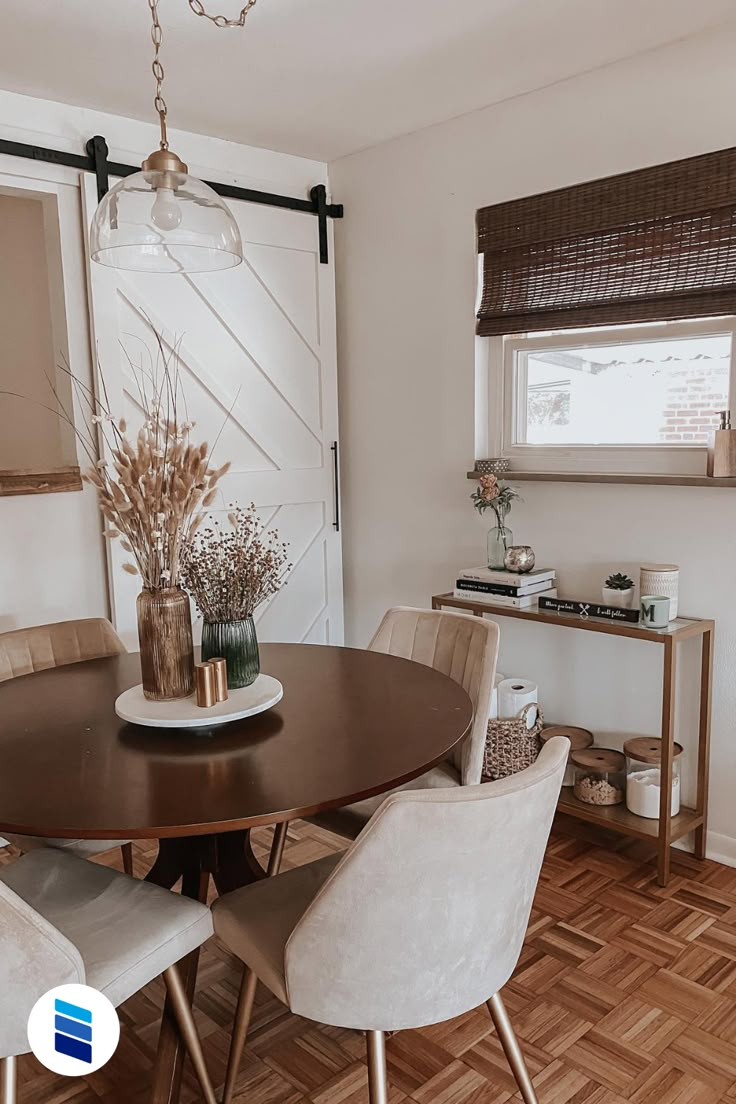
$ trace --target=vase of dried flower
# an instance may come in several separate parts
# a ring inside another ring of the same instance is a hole
[[[237,689],[251,685],[260,674],[260,661],[258,644],[254,620],[252,616],[240,620],[215,622],[204,622],[202,634],[202,661],[218,657],[225,658],[227,666],[227,681],[228,689]]]
[[[137,612],[143,692],[148,700],[163,701],[186,697],[194,690],[194,660],[190,603],[187,594],[179,587],[160,589],[143,589],[137,598]]]

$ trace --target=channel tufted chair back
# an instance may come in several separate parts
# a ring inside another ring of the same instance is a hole
[[[464,687],[470,697],[475,711],[471,733],[453,752],[453,760],[461,776],[462,785],[480,784],[490,707],[499,645],[499,628],[495,622],[470,615],[445,611],[424,610],[407,607],[393,607],[386,612],[369,646],[370,650],[382,652],[425,664],[445,674]]]
[[[55,667],[124,653],[126,649],[110,622],[102,618],[90,618],[19,629],[0,634],[0,682],[16,677]]]

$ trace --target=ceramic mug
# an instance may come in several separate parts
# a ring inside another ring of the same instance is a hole
[[[645,595],[640,598],[641,608],[641,620],[648,628],[665,628],[669,626],[670,604],[669,597],[658,595]]]

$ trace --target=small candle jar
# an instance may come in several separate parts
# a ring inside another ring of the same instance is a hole
[[[557,725],[551,725],[544,728],[540,737],[544,743],[556,736],[562,736],[569,739],[571,746],[568,762],[563,779],[563,787],[574,787],[575,775],[575,768],[572,762],[572,755],[575,751],[579,751],[592,747],[594,740],[593,733],[583,728],[573,726]]]
[[[631,739],[624,744],[627,777],[626,788],[626,804],[631,813],[649,819],[659,819],[662,781],[661,776],[662,742],[661,738],[640,737]],[[675,742],[673,749],[671,801],[671,815],[676,816],[680,809],[681,799],[681,759],[683,747]]]
[[[622,753],[612,749],[593,747],[572,753],[571,760],[574,767],[574,796],[585,804],[597,806],[609,806],[623,803],[626,783],[626,759]]]

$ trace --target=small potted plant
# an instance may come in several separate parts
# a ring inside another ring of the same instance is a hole
[[[634,581],[625,574],[618,572],[610,575],[606,580],[602,589],[602,600],[605,605],[627,609],[632,607],[634,592]]]

